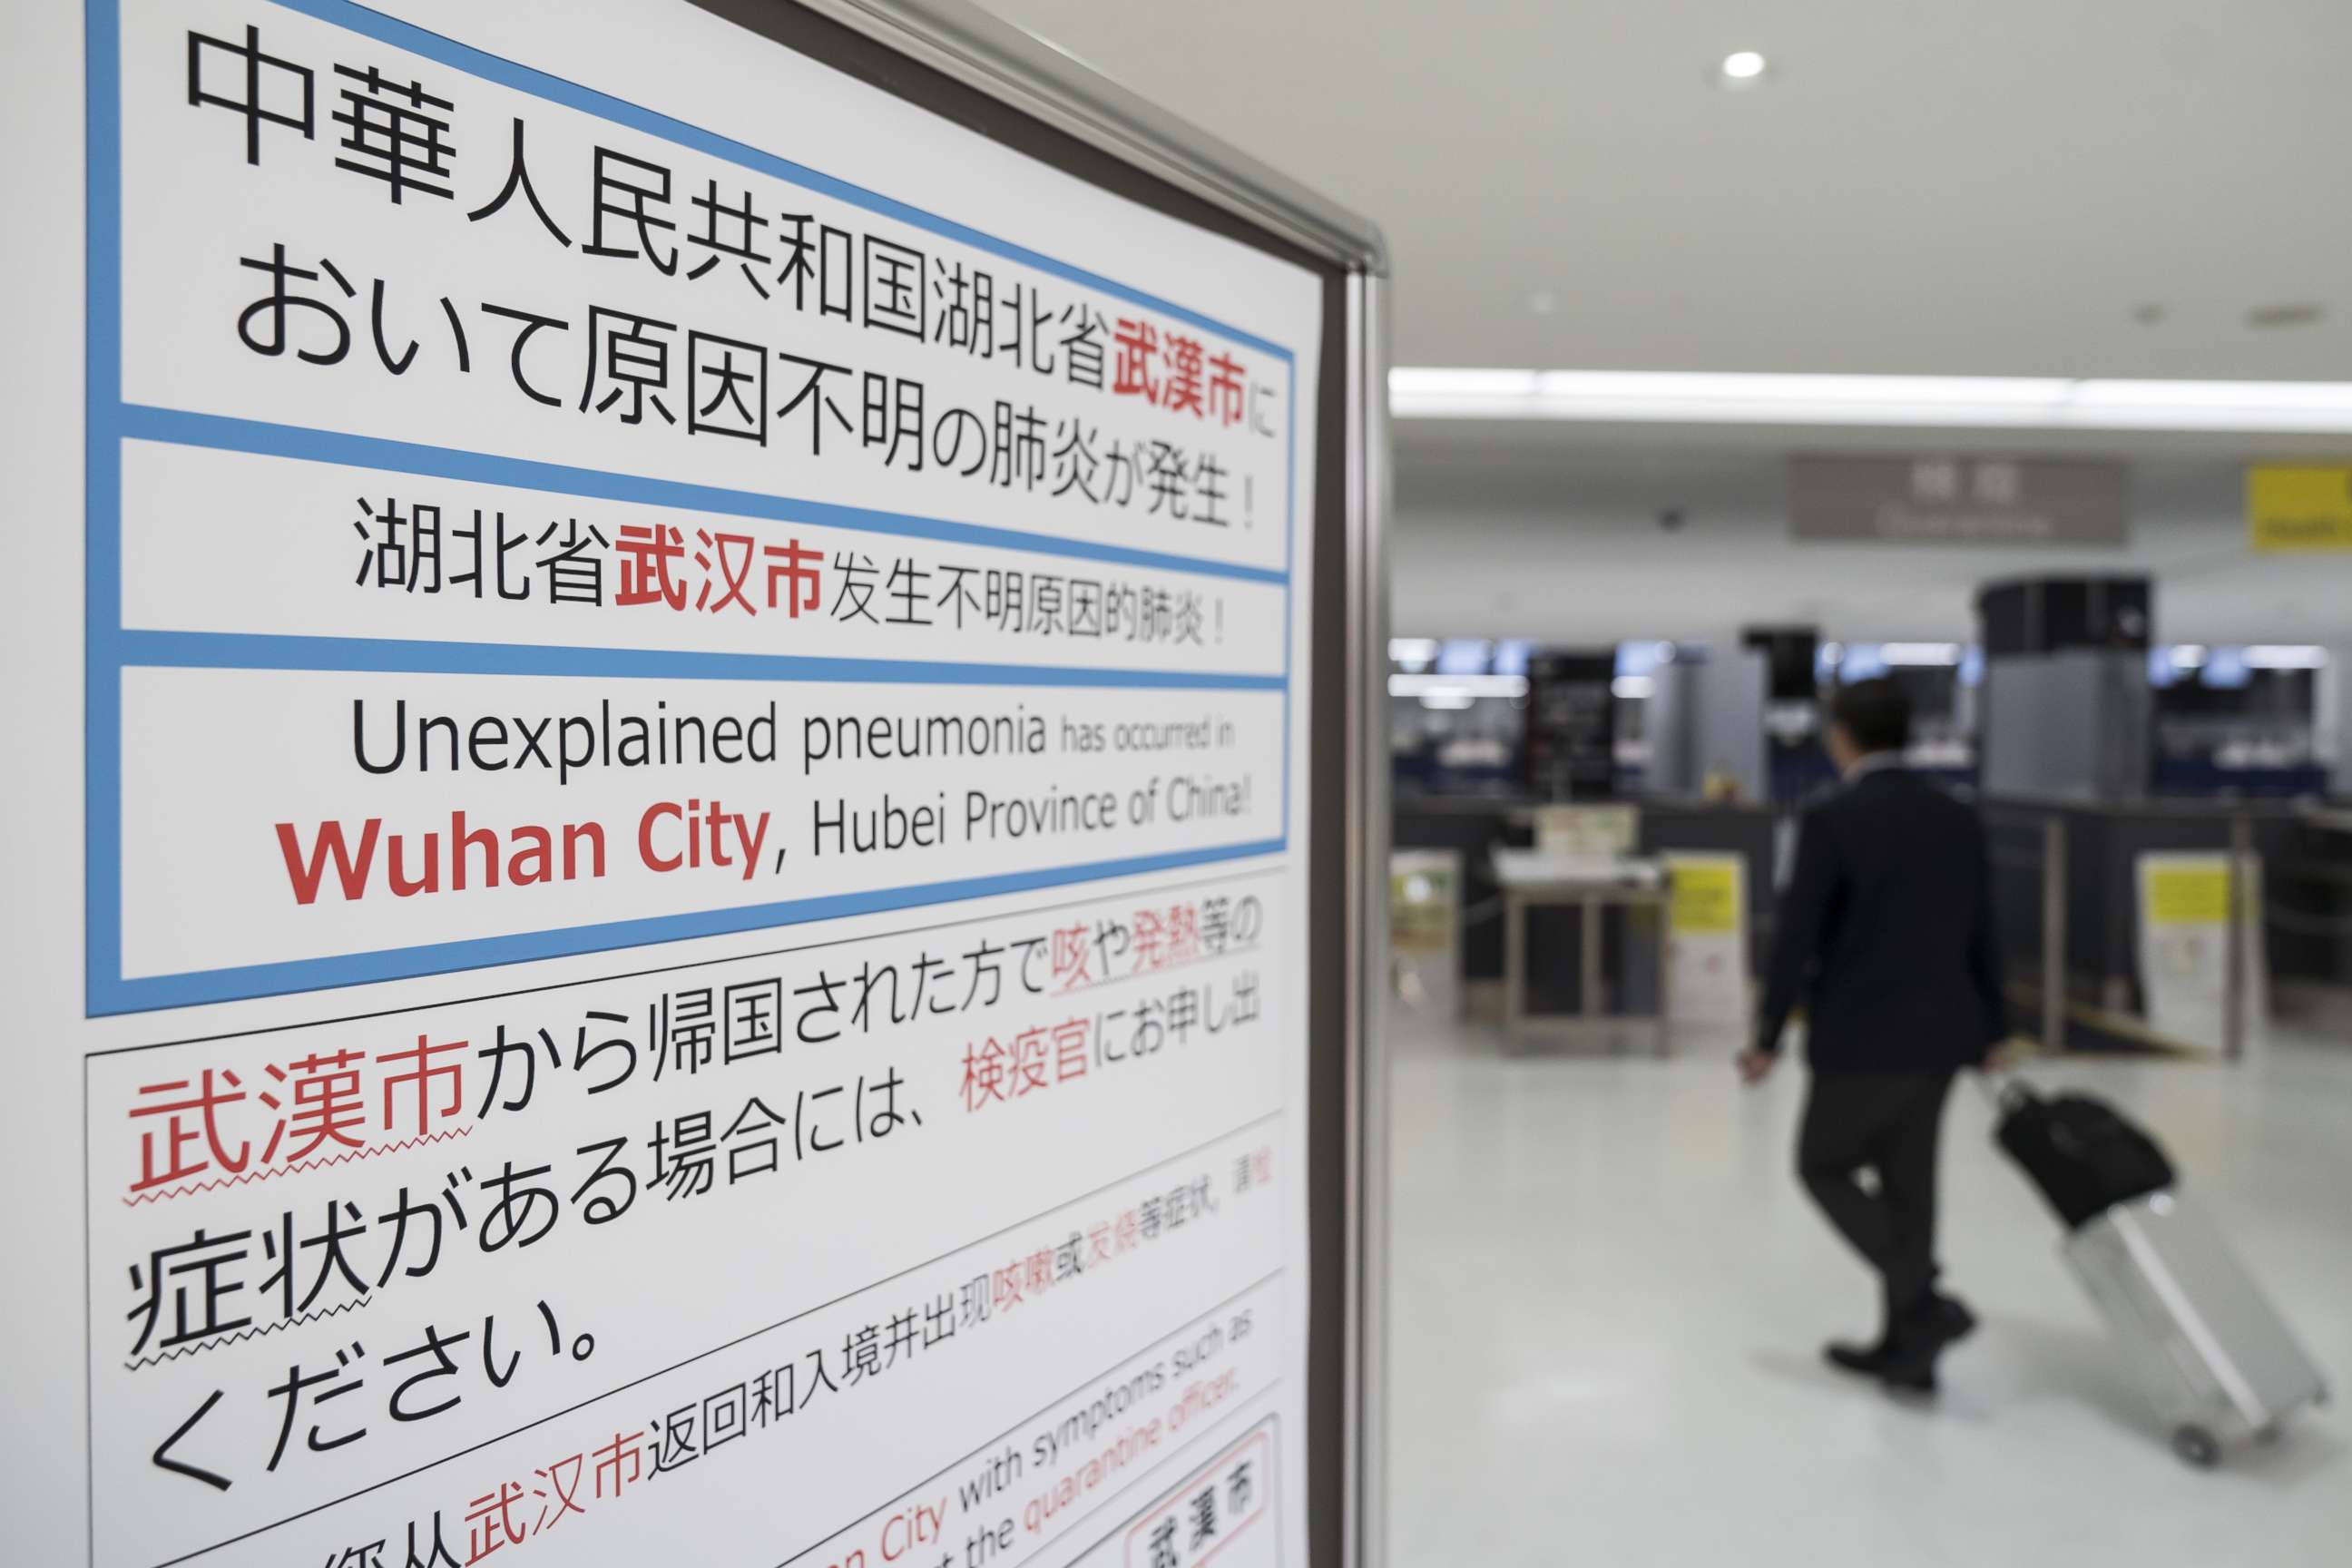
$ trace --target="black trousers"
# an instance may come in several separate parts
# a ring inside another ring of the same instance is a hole
[[[1937,1277],[1935,1237],[1940,1120],[1954,1074],[1940,1072],[1921,1074],[1817,1073],[1812,1078],[1800,1138],[1797,1166],[1802,1182],[1833,1226],[1882,1278],[1890,1333],[1927,1299]],[[1874,1191],[1857,1178],[1865,1168],[1874,1174]]]

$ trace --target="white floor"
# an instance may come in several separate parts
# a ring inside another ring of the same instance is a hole
[[[1395,1031],[1390,1543],[1398,1568],[1465,1564],[1855,1568],[2352,1564],[2352,1417],[2345,1402],[2297,1422],[2283,1443],[2231,1454],[2219,1472],[2194,1473],[2176,1459],[2054,1250],[2055,1223],[1988,1141],[1989,1111],[1973,1092],[1957,1094],[1946,1130],[1944,1258],[1949,1284],[1978,1306],[1986,1326],[1946,1360],[1941,1400],[1917,1409],[1829,1372],[1817,1358],[1824,1337],[1874,1328],[1870,1282],[1806,1204],[1790,1172],[1801,1074],[1786,1068],[1760,1091],[1739,1090],[1726,1042],[1668,1060],[1503,1056],[1492,1031],[1400,1022]],[[2257,1065],[2065,1061],[2039,1070],[2041,1080],[2093,1086],[2152,1125],[2339,1389],[2352,1380],[2352,1043],[2280,1045]]]

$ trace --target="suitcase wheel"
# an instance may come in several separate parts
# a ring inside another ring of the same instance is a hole
[[[2217,1464],[2221,1454],[2221,1443],[2211,1432],[2203,1427],[2192,1424],[2178,1426],[2171,1436],[2171,1446],[2176,1455],[2188,1464],[2199,1468],[2211,1468]]]

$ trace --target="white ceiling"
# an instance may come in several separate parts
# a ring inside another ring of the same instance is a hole
[[[1427,365],[2236,379],[2352,379],[2352,206],[2342,168],[2352,142],[2352,0],[982,0],[1117,79],[1381,223],[1393,248],[1395,361]],[[2254,558],[2243,548],[2241,465],[2258,457],[2352,456],[2352,437],[1930,433],[1399,421],[1393,619],[1402,634],[1531,637],[1564,642],[1718,635],[1746,624],[1809,621],[1846,638],[1968,638],[1978,584],[2022,572],[2147,572],[2157,577],[2158,636],[2187,641],[2352,640],[2352,558]],[[2134,463],[2136,542],[2119,553],[1790,544],[1780,506],[1787,450],[1869,448],[2114,453]],[[1774,79],[1748,92],[1714,86],[1712,66],[1737,47],[1766,52]],[[2252,327],[2250,308],[2317,304],[2316,324]],[[1686,508],[1686,526],[1669,535],[1654,521],[1662,507]]]
[[[1383,225],[1394,248],[1398,363],[1594,368],[2338,379],[2352,372],[2352,215],[2342,168],[2352,136],[2352,3],[2329,0],[984,0],[992,9]],[[1712,63],[1743,47],[1767,52],[1775,76],[1759,89],[1724,92],[1710,81]],[[2316,326],[2250,328],[2249,308],[2309,302],[2327,311]],[[2132,317],[2147,303],[2165,312],[2152,326]]]

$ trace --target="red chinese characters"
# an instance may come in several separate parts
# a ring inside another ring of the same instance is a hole
[[[355,1049],[316,1051],[267,1068],[250,1086],[235,1069],[205,1068],[194,1076],[141,1085],[126,1116],[138,1130],[138,1174],[129,1184],[126,1203],[165,1197],[179,1184],[215,1185],[408,1147],[417,1142],[464,1134],[471,1126],[447,1127],[464,1110],[464,1040],[436,1042],[420,1034],[414,1046],[370,1054]]]

